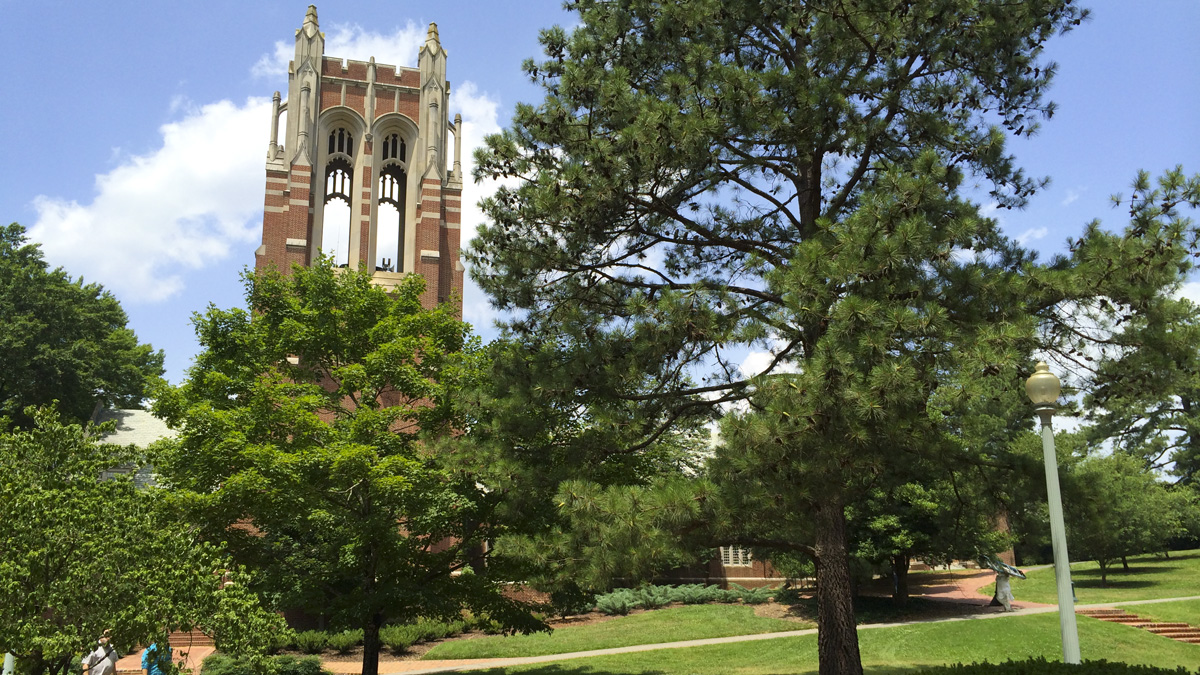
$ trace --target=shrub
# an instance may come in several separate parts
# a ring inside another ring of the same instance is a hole
[[[329,671],[323,670],[320,658],[313,656],[298,657],[290,655],[282,655],[269,659],[269,667],[273,675],[328,675]]]
[[[672,602],[672,589],[668,586],[663,586],[645,585],[634,591],[634,597],[638,605],[646,609],[655,609],[663,607]]]
[[[290,629],[286,629],[272,635],[270,644],[268,648],[268,653],[275,654],[282,650],[294,647],[295,632]]]
[[[426,618],[419,618],[414,626],[415,631],[418,638],[417,641],[430,641],[440,639],[461,633],[466,628],[466,624],[463,620],[453,621],[448,623]]]
[[[782,604],[793,605],[800,603],[800,589],[786,584],[776,592],[774,596],[776,601]]]
[[[414,625],[392,625],[380,628],[380,640],[383,646],[395,653],[402,653],[406,651],[414,644],[418,641],[418,634]]]
[[[1085,661],[1081,664],[1067,664],[1038,657],[1034,659],[993,664],[988,662],[935,667],[919,671],[913,675],[1191,675],[1185,668],[1169,669],[1101,660],[1097,661]]]
[[[340,654],[345,654],[350,652],[355,647],[362,643],[363,637],[363,629],[356,630],[348,630],[337,633],[328,634],[327,639],[327,647],[336,651]]]
[[[707,602],[722,603],[734,603],[738,602],[738,598],[742,597],[742,591],[735,589],[722,589],[718,586],[714,586],[712,592],[714,597]]]
[[[201,675],[257,675],[248,667],[243,665],[241,661],[233,657],[218,653],[214,653],[204,659],[202,663],[200,671]]]
[[[328,672],[323,670],[320,659],[314,656],[296,657],[291,655],[275,656],[267,660],[267,670],[273,675],[321,675]],[[215,653],[204,659],[200,670],[201,675],[261,675],[250,668],[248,664],[237,658],[219,653]]]
[[[554,613],[562,617],[588,613],[596,606],[596,594],[571,585],[571,587],[554,591],[550,595],[550,601]]]
[[[739,596],[743,603],[753,605],[762,604],[768,602],[775,594],[775,589],[768,587],[761,587],[753,589],[745,588],[737,584],[731,584],[731,591],[735,591]]]
[[[596,607],[598,611],[607,615],[627,615],[630,611],[638,606],[637,598],[635,597],[634,592],[629,589],[618,589],[610,593],[598,597]]]
[[[324,651],[327,646],[329,637],[328,633],[321,631],[312,630],[295,633],[293,643],[296,649],[306,654],[319,654]]]
[[[478,630],[490,635],[499,634],[503,632],[503,628],[500,623],[483,614],[476,616],[467,611],[464,617],[464,630]]]
[[[673,600],[690,605],[724,601],[727,593],[715,585],[687,584],[675,587],[672,594]]]
[[[474,625],[483,629],[493,625],[497,633],[500,629],[499,624],[490,620],[471,618],[464,620],[446,622],[420,617],[415,623],[386,626],[380,630],[380,640],[384,647],[398,653],[406,652],[414,643],[436,640],[460,634]]]

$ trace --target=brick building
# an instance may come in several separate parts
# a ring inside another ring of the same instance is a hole
[[[301,28],[295,32],[295,53],[289,66],[287,99],[275,92],[267,160],[262,243],[256,251],[256,268],[288,269],[294,264],[311,265],[323,252],[345,267],[371,270],[375,283],[388,288],[409,272],[421,274],[427,283],[424,307],[454,298],[461,306],[464,268],[459,261],[462,180],[460,116],[448,117],[450,86],[446,78],[447,52],[441,45],[436,25],[431,23],[415,69],[327,56],[315,6],[309,6]],[[677,583],[740,583],[748,587],[784,582],[767,561],[752,561],[741,548],[725,547],[706,565],[672,572],[669,579]],[[450,136],[454,135],[453,162],[447,162]]]
[[[256,270],[274,266],[286,271],[292,264],[311,265],[322,253],[333,256],[337,265],[370,270],[377,285],[392,286],[407,273],[420,273],[428,283],[423,302],[426,308],[455,297],[460,304],[464,269],[459,261],[461,200],[461,118],[457,114],[451,123],[447,112],[450,90],[446,77],[446,50],[441,46],[436,25],[431,23],[415,69],[326,56],[315,6],[309,6],[302,26],[295,34],[295,56],[289,66],[287,100],[275,92],[267,161],[262,243],[256,251]],[[454,135],[454,163],[448,164],[449,136]],[[281,120],[287,121],[280,138]]]

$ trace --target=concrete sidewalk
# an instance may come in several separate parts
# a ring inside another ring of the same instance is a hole
[[[665,649],[672,649],[794,637],[816,634],[816,629],[736,636],[642,645],[529,657],[444,661],[380,661],[380,675],[402,674],[407,675],[417,675],[429,673],[460,672],[492,668],[534,664],[618,654],[622,654]],[[1057,605],[1039,605],[1005,613],[975,614],[949,618],[859,625],[858,630],[866,630],[927,623],[982,620],[1058,612]],[[1200,599],[1198,595],[1181,597],[1078,605],[1076,609],[1093,609]],[[336,671],[344,675],[361,672],[357,669]]]

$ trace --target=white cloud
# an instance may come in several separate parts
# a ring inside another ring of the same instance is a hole
[[[463,115],[462,144],[462,167],[463,177],[461,245],[465,248],[475,236],[478,225],[486,219],[478,205],[481,200],[494,192],[502,182],[490,178],[477,184],[472,177],[474,166],[474,149],[483,145],[484,136],[500,131],[497,100],[479,89],[473,82],[467,81],[451,89],[450,112]],[[491,334],[490,328],[498,315],[483,293],[467,274],[464,291],[464,319],[473,324],[480,332]]]
[[[96,195],[88,205],[41,194],[32,201],[38,216],[28,235],[42,244],[49,262],[98,281],[128,301],[162,301],[183,289],[181,270],[199,270],[228,256],[234,244],[250,244],[258,237],[263,195],[262,173],[265,149],[265,122],[270,116],[270,103],[265,99],[253,98],[240,105],[226,100],[196,108],[182,102],[173,103],[185,111],[183,119],[161,126],[162,147],[148,154],[121,158],[118,167],[96,177]]]
[[[378,64],[412,67],[416,65],[418,50],[425,41],[427,27],[422,27],[410,20],[389,35],[370,32],[355,24],[335,24],[333,30],[326,33],[325,53],[339,58],[365,61],[373,56]],[[251,69],[252,76],[268,78],[286,76],[288,65],[295,53],[294,42],[276,41],[273,53],[263,55]]]
[[[1200,281],[1192,281],[1185,284],[1174,294],[1176,298],[1184,298],[1190,301],[1195,305],[1200,306]]]
[[[1083,191],[1074,189],[1068,189],[1066,197],[1060,202],[1060,206],[1067,206],[1073,203],[1079,199]]]
[[[1000,221],[1002,220],[1000,216],[1000,205],[998,201],[991,201],[979,208],[979,215],[985,218],[991,218]]]
[[[973,262],[977,259],[977,255],[975,251],[971,249],[956,248],[951,251],[951,256],[957,263],[965,265]]]
[[[783,340],[773,339],[767,350],[754,350],[750,351],[740,365],[741,375],[747,378],[753,377],[766,371],[776,357],[787,345]],[[799,371],[795,364],[784,361],[774,369],[773,373],[795,373]]]
[[[1038,240],[1047,236],[1049,230],[1045,227],[1041,227],[1037,228],[1031,228],[1026,230],[1016,237],[1017,243],[1022,246],[1025,246],[1032,241]]]
[[[476,185],[471,177],[474,166],[473,149],[482,145],[484,136],[500,131],[498,101],[469,81],[458,83],[452,82],[449,114],[463,115],[462,168],[464,178],[461,244],[464,248],[475,235],[478,225],[485,218],[477,203],[494,191],[500,182],[490,180]],[[419,48],[425,42],[427,27],[409,21],[389,34],[370,32],[357,25],[336,25],[326,35],[325,53],[342,58],[364,61],[373,56],[379,64],[412,67],[416,65]],[[498,316],[482,292],[468,276],[464,293],[464,318],[483,332],[491,333],[490,327]],[[277,41],[272,53],[263,55],[251,70],[254,76],[274,78],[286,76],[289,61],[294,57],[294,43]]]
[[[768,368],[774,358],[774,354],[767,351],[751,351],[743,361],[740,367],[743,375],[747,377],[752,377],[762,373]]]
[[[245,257],[260,237],[264,163],[271,103],[265,98],[249,98],[244,104],[222,101],[197,107],[183,97],[171,99],[171,111],[182,118],[161,127],[162,146],[144,155],[129,156],[114,148],[114,169],[96,177],[95,196],[89,204],[41,194],[32,201],[38,217],[28,234],[42,245],[49,262],[101,283],[127,301],[160,302],[183,290],[186,271],[201,270],[236,254]],[[453,88],[450,112],[463,114],[464,139],[462,149],[464,181],[463,245],[470,240],[483,216],[476,203],[496,188],[496,183],[475,184],[472,180],[473,152],[485,135],[499,131],[498,102],[469,81]],[[327,41],[327,53],[364,60],[373,55],[380,64],[415,65],[418,46],[424,42],[425,30],[410,22],[390,35],[367,32],[356,26],[338,27]],[[489,325],[496,314],[468,280],[465,316],[478,326]],[[264,56],[253,69],[258,74],[285,73],[292,49],[278,43],[274,54]]]

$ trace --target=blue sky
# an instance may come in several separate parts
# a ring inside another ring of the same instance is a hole
[[[197,348],[189,320],[211,303],[224,308],[241,303],[240,269],[250,264],[259,241],[270,94],[286,88],[286,61],[305,12],[306,2],[0,2],[0,44],[6,46],[5,105],[0,106],[0,144],[6,155],[0,169],[0,222],[21,222],[44,247],[49,263],[103,284],[121,299],[140,338],[166,350],[168,379],[179,382]],[[1108,194],[1124,191],[1138,168],[1156,173],[1179,164],[1200,172],[1200,3],[1196,0],[1104,1],[1091,3],[1093,20],[1049,45],[1049,57],[1060,65],[1051,96],[1060,109],[1036,137],[1010,145],[1030,175],[1051,176],[1052,184],[1023,211],[995,213],[1008,233],[1049,254],[1060,250],[1093,217],[1117,228],[1123,215],[1109,206]],[[329,55],[411,66],[428,22],[438,22],[453,93],[450,114],[463,113],[468,144],[506,124],[517,101],[538,101],[539,93],[519,72],[522,59],[538,56],[537,30],[574,21],[555,0],[431,3],[358,1],[317,4]],[[487,337],[492,316],[479,292],[468,287],[464,315]],[[468,185],[467,202],[476,202],[489,187]]]

